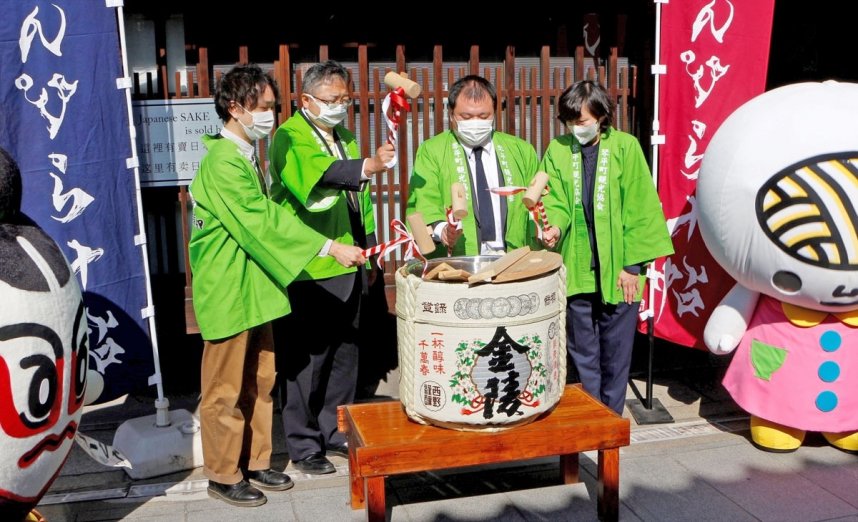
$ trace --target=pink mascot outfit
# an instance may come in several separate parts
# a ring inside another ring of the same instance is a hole
[[[736,352],[723,382],[737,403],[751,414],[751,438],[762,449],[786,452],[800,447],[806,431],[821,431],[830,444],[847,451],[858,451],[858,210],[858,84],[830,82],[788,85],[768,92],[739,107],[720,127],[706,151],[697,186],[700,233],[713,256],[737,282],[711,314],[704,333],[704,342],[713,353]]]

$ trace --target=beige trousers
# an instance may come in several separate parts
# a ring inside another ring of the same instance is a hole
[[[207,478],[221,484],[235,484],[243,479],[241,469],[258,470],[269,469],[272,450],[272,429],[273,403],[271,395],[276,377],[273,338],[271,324],[267,323],[222,340],[205,342],[202,360],[201,385],[202,396],[200,410],[204,473]]]

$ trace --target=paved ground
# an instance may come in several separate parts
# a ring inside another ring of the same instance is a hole
[[[632,419],[632,445],[621,450],[620,495],[620,519],[649,521],[732,520],[812,521],[837,520],[858,522],[858,457],[834,449],[813,434],[797,453],[775,454],[759,451],[748,440],[746,415],[736,407],[719,383],[728,359],[686,349],[658,348],[654,368],[654,394],[676,422],[661,424],[637,424],[627,408],[626,416]],[[275,454],[275,466],[285,466],[297,485],[290,491],[269,494],[269,503],[254,509],[235,508],[207,497],[205,480],[197,469],[141,481],[132,480],[122,471],[103,467],[76,448],[38,509],[52,522],[125,520],[146,521],[294,521],[363,520],[366,512],[348,508],[347,460],[333,457],[338,473],[322,477],[305,475],[287,466],[288,455]],[[392,477],[387,484],[389,516],[392,521],[596,520],[596,454],[591,452],[581,455],[582,483],[570,486],[559,485],[557,458]],[[108,444],[121,420],[153,413],[150,399],[127,398],[117,403],[87,410],[82,425],[83,432]],[[172,408],[196,409],[196,396],[171,396]],[[379,387],[378,394],[396,396],[395,373]],[[635,368],[645,368],[642,351],[636,354]],[[275,447],[283,448],[281,431],[275,429]],[[635,377],[635,386],[644,392],[644,381]]]

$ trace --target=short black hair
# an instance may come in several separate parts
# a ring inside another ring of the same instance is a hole
[[[257,107],[259,97],[264,91],[267,86],[271,87],[277,100],[279,101],[279,90],[276,82],[271,75],[265,72],[256,64],[236,65],[223,76],[217,86],[214,98],[216,111],[223,122],[228,122],[231,117],[229,113],[230,102],[234,101],[240,104],[249,111]]]
[[[22,184],[20,172],[18,165],[9,153],[0,147],[0,222],[7,222],[11,220],[20,212],[22,195]]]
[[[313,95],[311,94],[319,85],[331,82],[333,77],[340,77],[348,88],[349,78],[349,71],[339,63],[333,60],[329,60],[322,63],[315,64],[308,69],[303,76],[302,85],[302,92]]]
[[[615,103],[601,84],[591,80],[583,80],[573,84],[563,91],[558,100],[558,119],[565,124],[572,121],[576,121],[581,115],[582,107],[586,107],[592,115],[600,120],[600,131],[606,131],[613,123],[613,115],[615,107]]]
[[[454,110],[459,96],[463,95],[474,101],[478,101],[482,99],[487,95],[491,98],[493,107],[497,106],[497,95],[496,90],[490,82],[481,76],[475,75],[468,75],[459,79],[451,86],[448,96],[448,107],[451,112]]]

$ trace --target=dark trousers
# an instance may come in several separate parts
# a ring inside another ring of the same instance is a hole
[[[599,293],[573,295],[567,299],[567,350],[585,390],[622,416],[625,399],[634,338],[634,333],[639,303],[621,303],[616,305],[603,303]]]
[[[360,301],[360,278],[353,278],[356,287],[345,303],[316,282],[306,281],[293,283],[288,289],[293,312],[275,322],[276,356],[281,402],[283,406],[282,415],[288,453],[291,460],[300,460],[331,446],[345,443],[345,436],[337,430],[337,406],[354,402],[358,363],[357,329],[358,309]]]

